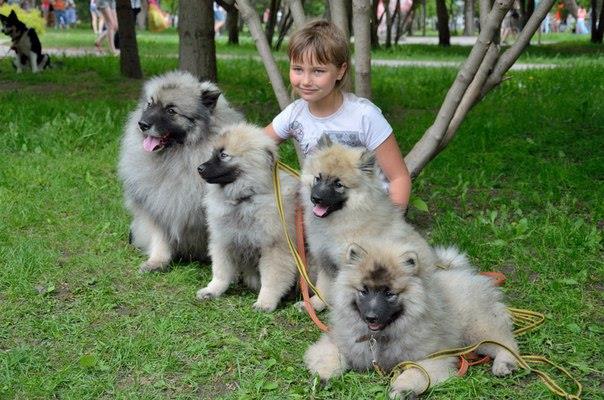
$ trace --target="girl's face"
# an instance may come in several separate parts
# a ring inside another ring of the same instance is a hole
[[[309,56],[304,58],[305,59],[296,61],[290,60],[290,70],[289,74],[290,82],[292,86],[300,97],[310,103],[318,102],[324,99],[333,93],[337,81],[343,77],[347,67],[346,62],[339,68],[332,64],[322,64],[309,60]]]

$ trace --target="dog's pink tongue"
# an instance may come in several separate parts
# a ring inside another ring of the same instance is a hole
[[[327,213],[328,207],[319,205],[314,205],[313,210],[313,212],[316,216],[321,217],[322,217]]]
[[[147,136],[144,138],[143,145],[144,149],[149,152],[153,152],[156,148],[160,146],[160,139],[156,137],[151,136]]]

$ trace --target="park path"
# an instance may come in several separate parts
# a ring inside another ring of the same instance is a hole
[[[409,67],[440,68],[444,67],[449,68],[458,68],[462,66],[463,61],[413,60],[377,59],[371,59],[372,65],[379,66],[394,67]],[[44,52],[46,52],[53,56],[77,57],[91,55],[98,56],[106,54],[100,54],[93,48],[44,48]],[[546,69],[559,67],[555,64],[520,63],[516,63],[510,69],[515,70]],[[439,39],[435,37],[406,37],[402,44],[437,44]],[[451,37],[452,44],[471,46],[475,43],[476,37],[461,37]],[[218,59],[253,59],[260,60],[260,56],[233,55],[227,54],[217,54]],[[0,59],[5,57],[12,58],[13,54],[10,50],[7,42],[0,41]],[[177,53],[163,55],[167,57],[177,57]]]

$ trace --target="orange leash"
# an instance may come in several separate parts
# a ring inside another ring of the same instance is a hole
[[[304,238],[304,225],[302,208],[297,204],[295,212],[296,240],[297,251],[302,261],[304,268],[308,271]],[[311,304],[308,285],[303,276],[300,276],[300,288],[302,293],[304,306],[311,319],[322,332],[327,332],[329,329],[318,317],[315,310]]]
[[[491,358],[488,356],[483,356],[482,358],[474,352],[464,355],[459,356],[459,368],[457,374],[459,376],[464,376],[467,372],[470,366],[478,365],[487,363],[491,361]],[[496,271],[490,271],[486,272],[480,272],[480,274],[488,277],[492,279],[495,286],[501,286],[505,283],[506,279],[505,275],[503,273]]]

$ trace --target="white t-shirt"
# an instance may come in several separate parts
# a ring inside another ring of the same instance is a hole
[[[272,125],[278,136],[284,139],[294,137],[299,143],[303,153],[307,155],[312,152],[321,136],[326,133],[332,141],[354,147],[364,147],[373,151],[393,132],[392,128],[383,116],[380,109],[367,99],[358,97],[351,93],[343,93],[343,104],[336,112],[326,117],[317,117],[311,114],[307,101],[299,99],[290,104],[272,120]]]

